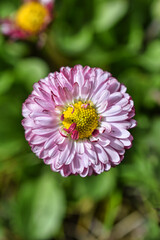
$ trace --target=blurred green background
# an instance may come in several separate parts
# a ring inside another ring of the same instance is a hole
[[[159,160],[160,152],[160,54],[160,0],[55,0],[54,19],[44,35],[45,43],[43,47],[38,47],[37,41],[18,41],[14,42],[0,35],[0,240],[126,240],[160,240],[160,234],[159,226],[160,220],[160,165]],[[92,67],[99,67],[110,72],[121,82],[125,84],[135,103],[137,127],[131,131],[134,137],[133,147],[127,151],[123,162],[117,167],[102,175],[83,178],[76,176],[65,178],[54,172],[32,153],[29,146],[24,137],[24,131],[21,125],[21,105],[31,92],[33,83],[53,72],[63,66],[72,66],[76,64],[88,65]],[[20,1],[0,0],[0,18],[10,16],[20,5]]]

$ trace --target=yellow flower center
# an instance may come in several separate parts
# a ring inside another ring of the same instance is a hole
[[[23,4],[19,9],[17,12],[16,17],[16,24],[21,28],[26,31],[31,33],[34,34],[38,33],[41,29],[48,15],[48,11],[47,10],[44,6],[37,2],[28,2],[30,3]]]
[[[92,135],[93,131],[98,127],[98,115],[96,112],[95,108],[88,103],[83,103],[82,101],[78,101],[71,106],[71,105],[64,111],[63,112],[63,120],[62,122],[65,129],[69,129],[69,128],[74,122],[76,125],[75,131],[76,130],[77,130],[79,134],[79,139],[87,138]]]

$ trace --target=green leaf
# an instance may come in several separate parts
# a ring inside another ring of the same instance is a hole
[[[8,56],[14,58],[12,59],[17,58],[18,58],[22,57],[30,52],[30,50],[28,46],[23,42],[6,42],[5,45],[5,49],[6,53]]]
[[[14,12],[16,8],[14,4],[12,3],[14,2],[8,1],[6,2],[5,0],[3,3],[3,0],[0,4],[0,17],[3,18],[7,17],[12,14],[14,13],[12,12]]]
[[[29,58],[27,59],[26,59],[19,61],[15,68],[15,72],[17,77],[20,81],[24,83],[29,90],[31,90],[34,83],[47,76],[49,72],[49,69],[46,63],[42,59],[36,58]]]
[[[160,20],[160,0],[156,0],[155,2],[154,0],[151,6],[151,10],[152,16],[156,19]]]
[[[14,76],[12,71],[7,71],[9,70],[5,71],[1,73],[0,74],[0,94],[2,94],[6,92],[8,90],[9,90],[12,85],[12,84],[14,80]]]
[[[138,52],[141,48],[143,41],[144,34],[143,27],[139,20],[139,19],[137,15],[132,19],[130,26],[130,32],[128,38],[129,36],[128,47],[134,54]]]
[[[104,50],[99,47],[100,46],[93,45],[93,47],[88,50],[90,51],[86,51],[83,55],[84,59],[83,61],[86,65],[90,64],[89,65],[94,67],[94,66],[98,67],[105,68],[106,64],[107,63],[111,60],[110,55],[110,53],[108,52],[102,51]]]
[[[150,71],[153,72],[160,72],[160,40],[155,40],[151,42],[148,46],[146,51],[143,55],[139,57],[139,61],[140,65],[144,67],[145,69]]]
[[[1,224],[0,227],[0,239],[3,239],[1,240],[6,239],[5,236],[5,229]]]
[[[0,161],[6,160],[8,158],[12,157],[16,154],[18,154],[21,150],[23,146],[23,144],[22,139],[20,139],[14,138],[16,139],[11,140],[13,139],[8,139],[10,140],[6,141],[1,142],[0,147],[0,154],[1,158]]]
[[[114,192],[110,197],[107,203],[106,211],[105,215],[104,224],[107,229],[112,229],[114,222],[118,212],[120,211],[121,204],[122,198],[122,193],[118,190]]]
[[[95,28],[97,32],[99,32],[107,30],[115,25],[126,13],[128,9],[128,2],[124,0],[113,1],[113,0],[111,1],[104,1],[99,4],[96,5],[96,9],[95,18],[93,23]]]
[[[151,133],[150,137],[149,142],[150,147],[154,148],[160,155],[159,141],[160,133],[160,117],[158,117],[154,119],[152,126]]]
[[[44,174],[41,178],[36,181],[29,181],[22,185],[17,197],[16,203],[12,210],[13,210],[12,220],[14,229],[19,235],[25,239],[32,240],[41,239],[43,240],[51,237],[55,235],[60,228],[65,211],[65,201],[62,189],[58,186],[56,181],[54,178],[53,174]]]
[[[116,173],[116,169],[113,169],[109,171],[97,176],[93,176],[85,178],[77,177],[75,179],[75,183],[74,196],[77,198],[87,197],[92,198],[96,201],[103,199],[104,197],[112,192],[115,187],[116,183],[116,178],[117,174]]]
[[[150,76],[149,76],[145,73],[141,71],[140,72],[138,68],[129,68],[121,73],[119,77],[119,80],[127,86],[127,90],[128,92],[132,97],[135,103],[136,110],[137,109],[142,107],[140,106],[147,106],[146,101],[147,103],[146,98],[150,97],[148,93],[151,87],[151,85]]]
[[[86,25],[87,26],[82,27],[82,28],[78,33],[74,34],[69,34],[68,31],[65,31],[65,28],[63,32],[57,32],[57,40],[61,48],[65,51],[73,55],[76,54],[77,54],[85,50],[90,44],[92,40],[93,36],[92,29],[91,27]]]

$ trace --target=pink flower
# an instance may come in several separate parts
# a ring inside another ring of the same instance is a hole
[[[22,124],[25,129],[25,136],[33,151],[38,157],[43,159],[45,164],[51,165],[52,170],[56,172],[60,172],[62,176],[68,176],[72,174],[79,175],[83,177],[94,174],[99,174],[117,165],[123,160],[125,151],[131,147],[133,138],[128,129],[132,128],[136,126],[136,121],[131,118],[135,115],[134,104],[130,96],[126,92],[126,87],[118,82],[111,74],[98,68],[91,68],[87,66],[83,68],[80,64],[72,68],[66,67],[62,67],[59,72],[50,73],[47,77],[34,84],[34,89],[23,105],[23,117]]]
[[[26,39],[30,37],[35,36],[39,34],[44,31],[47,26],[51,21],[53,17],[52,14],[54,0],[26,0],[20,7],[12,18],[0,19],[0,30],[4,35],[8,36],[13,39]]]

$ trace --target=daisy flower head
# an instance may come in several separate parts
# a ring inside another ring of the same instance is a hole
[[[44,31],[47,26],[51,21],[53,17],[52,14],[54,0],[26,0],[20,7],[16,12],[13,17],[13,18],[0,19],[0,30],[4,35],[8,36],[12,39],[26,39],[30,37],[35,36],[39,34]]]
[[[128,129],[132,128],[136,126],[136,121],[132,118],[135,114],[134,104],[129,94],[126,93],[126,87],[118,82],[110,73],[98,68],[82,67],[81,65],[77,65],[72,68],[68,67],[62,67],[59,72],[50,73],[47,77],[34,84],[34,89],[31,94],[26,100],[23,105],[22,113],[24,117],[22,124],[25,130],[25,136],[30,145],[32,150],[39,158],[43,159],[44,163],[50,165],[52,170],[56,172],[60,172],[62,176],[79,175],[83,177],[94,174],[100,174],[119,164],[123,160],[124,156],[125,150],[131,147],[133,138]]]

